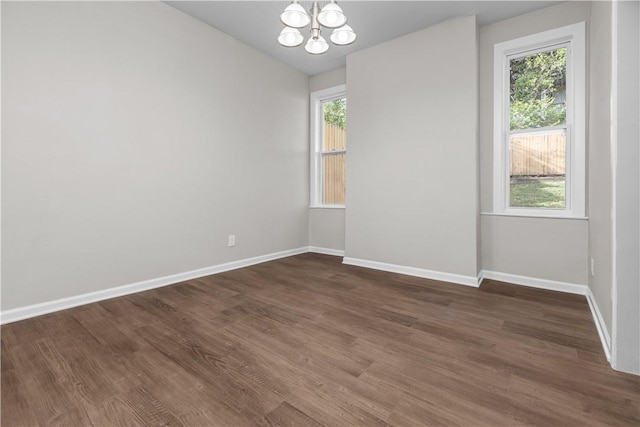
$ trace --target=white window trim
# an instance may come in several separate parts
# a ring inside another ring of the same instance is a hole
[[[585,218],[585,166],[586,139],[585,94],[586,89],[585,72],[586,67],[585,44],[585,22],[570,25],[496,44],[494,48],[494,105],[493,208],[494,213],[516,216],[535,216]],[[505,139],[509,123],[509,112],[508,69],[507,56],[550,46],[569,42],[570,50],[567,66],[567,82],[570,86],[567,90],[568,115],[567,120],[567,172],[566,209],[538,208],[512,208],[508,206],[508,151]]]
[[[346,205],[336,204],[326,204],[322,203],[322,171],[321,156],[323,140],[323,126],[324,120],[322,107],[324,102],[342,98],[346,96],[346,85],[341,85],[313,92],[310,95],[310,208],[344,208]]]

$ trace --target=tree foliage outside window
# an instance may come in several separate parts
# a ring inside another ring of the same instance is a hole
[[[536,128],[559,125],[565,123],[566,117],[566,103],[559,99],[566,92],[566,49],[565,47],[510,60],[510,130]]]
[[[339,127],[342,129],[346,129],[346,98],[342,98],[329,101],[324,103],[324,118],[325,122],[330,123]]]

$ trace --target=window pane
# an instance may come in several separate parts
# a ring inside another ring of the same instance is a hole
[[[566,47],[559,48],[509,60],[510,88],[510,130],[537,128],[566,124],[566,59],[567,51]]]
[[[346,157],[344,153],[338,154],[326,154],[322,156],[323,190],[323,198],[322,202],[326,204],[345,204],[345,177],[346,173],[345,162]]]
[[[322,151],[327,152],[346,150],[346,97],[334,100],[323,103],[324,122]],[[322,157],[322,203],[327,204],[345,204],[345,153],[324,153]]]
[[[509,142],[510,172],[509,207],[536,208],[565,208],[566,193],[565,189],[566,177],[566,130],[555,130],[524,133],[510,136]]]
[[[342,150],[346,149],[346,98],[342,98],[326,102],[323,104],[324,116],[324,134],[322,151]]]

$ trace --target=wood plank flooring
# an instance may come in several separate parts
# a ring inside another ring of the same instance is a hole
[[[640,425],[640,377],[614,372],[606,362],[584,297],[485,281],[479,289],[342,265],[338,257],[304,254],[150,291],[101,302],[2,326],[2,396],[1,419],[3,426],[117,426],[121,425],[262,426],[388,426],[455,425],[464,426],[511,426],[520,425],[563,426]]]

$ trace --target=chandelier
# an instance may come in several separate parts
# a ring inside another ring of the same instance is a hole
[[[334,44],[339,46],[348,45],[354,42],[357,36],[351,27],[346,24],[347,18],[336,1],[332,0],[321,8],[318,1],[313,1],[312,6],[308,14],[297,0],[293,0],[291,4],[286,7],[280,18],[285,27],[281,32],[277,40],[284,47],[296,47],[303,44],[304,38],[299,30],[310,24],[311,36],[304,47],[308,53],[316,55],[325,53],[329,48],[327,41],[321,35],[321,26],[333,30],[330,39]]]

